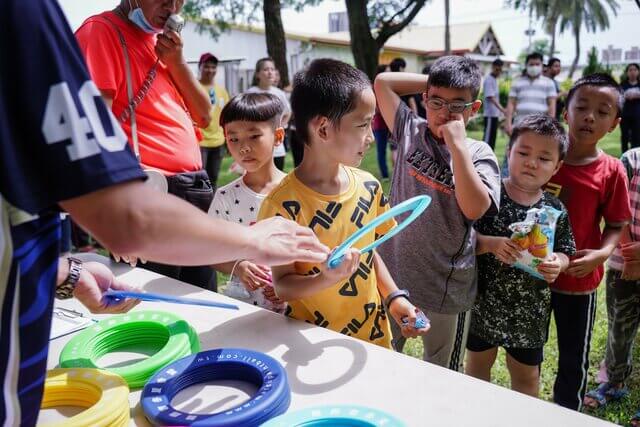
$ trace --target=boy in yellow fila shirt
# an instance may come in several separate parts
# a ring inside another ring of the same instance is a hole
[[[367,76],[349,65],[332,59],[320,59],[312,62],[309,67],[296,75],[291,100],[294,119],[298,133],[305,146],[303,162],[277,186],[262,203],[258,219],[279,215],[310,227],[324,245],[336,247],[352,234],[389,208],[380,184],[371,174],[357,169],[367,148],[373,143],[371,122],[375,112],[376,99]],[[342,264],[331,270],[324,265],[297,263],[273,268],[273,280],[277,295],[289,303],[287,315],[386,347],[391,349],[391,337],[388,314],[401,326],[403,334],[408,337],[425,334],[430,326],[414,329],[418,309],[410,303],[408,293],[397,288],[382,260],[375,251],[361,255],[357,249],[346,252]],[[362,248],[390,230],[396,222],[390,220],[369,233],[355,244],[356,248]]]

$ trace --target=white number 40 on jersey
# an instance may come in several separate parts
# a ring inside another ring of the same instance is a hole
[[[99,91],[92,80],[88,80],[81,87],[78,93],[78,98],[86,116],[82,118],[77,108],[67,83],[63,82],[51,86],[49,92],[42,125],[42,131],[48,145],[70,140],[72,142],[66,148],[71,161],[83,159],[100,153],[101,149],[111,152],[122,151],[126,145],[127,137],[110,110],[107,108],[108,115],[114,135],[107,136],[98,113],[96,102],[103,102]]]

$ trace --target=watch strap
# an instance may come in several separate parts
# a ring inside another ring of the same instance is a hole
[[[67,277],[63,283],[56,288],[55,294],[56,298],[61,299],[68,299],[72,297],[75,286],[79,280],[82,269],[82,261],[76,258],[72,257],[68,257],[67,259],[69,263],[69,273]]]
[[[387,296],[384,301],[384,306],[387,312],[389,311],[389,307],[392,301],[397,298],[402,297],[407,299],[408,300],[410,295],[409,291],[405,289],[398,289],[394,291],[393,291],[389,294]]]

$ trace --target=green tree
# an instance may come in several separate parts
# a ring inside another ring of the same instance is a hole
[[[577,68],[581,53],[580,34],[583,27],[590,32],[608,29],[610,25],[607,7],[616,15],[620,4],[615,0],[508,0],[508,4],[520,9],[527,8],[535,13],[537,17],[545,19],[545,28],[553,27],[554,33],[558,21],[560,34],[571,29],[575,42],[575,56],[568,74],[570,79]],[[555,41],[551,42],[555,50]]]
[[[550,45],[547,52],[540,52],[549,56],[553,56],[556,51],[555,47],[556,45],[557,27],[561,12],[562,0],[507,0],[507,4],[521,10],[527,10],[538,19],[542,19],[545,32],[550,36]]]
[[[611,75],[611,70],[609,66],[605,67],[598,59],[598,53],[597,48],[594,46],[589,50],[587,60],[587,64],[583,70],[582,76],[585,76],[596,73],[606,73]]]
[[[450,17],[450,0],[444,0],[445,12],[445,34],[444,38],[445,42],[445,50],[444,48],[445,55],[451,55],[450,29],[450,25],[449,21]]]
[[[229,0],[188,0],[183,8],[185,16],[198,22],[198,26],[201,31],[207,31],[215,37],[222,31],[228,30],[230,23],[244,22],[251,23],[257,21],[260,9],[265,26],[265,33],[268,55],[274,59],[275,66],[280,72],[282,86],[289,86],[289,77],[286,48],[286,39],[281,17],[281,8],[290,7],[300,10],[305,6],[318,4],[321,0],[275,0],[253,1]]]
[[[560,32],[562,33],[570,28],[575,40],[575,56],[569,71],[569,78],[571,78],[577,67],[579,60],[581,51],[580,42],[580,33],[583,26],[587,31],[592,32],[608,29],[610,25],[609,18],[605,4],[610,8],[616,16],[619,6],[616,0],[567,0],[562,2],[562,9],[560,21]]]
[[[426,0],[409,0],[405,1],[391,0],[370,1],[366,0],[345,0],[349,22],[349,28],[351,43],[351,48],[357,68],[363,71],[373,80],[379,57],[379,52],[388,39],[406,27],[415,17],[422,7],[426,4]]]

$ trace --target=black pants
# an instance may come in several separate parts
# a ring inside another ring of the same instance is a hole
[[[304,153],[304,144],[298,137],[296,129],[289,129],[288,131],[289,137],[288,137],[291,150],[293,157],[294,167],[297,167],[302,161]]]
[[[621,147],[623,153],[630,148],[640,147],[640,116],[636,117],[630,116],[623,116],[620,123],[621,133]]]
[[[215,193],[217,186],[217,181],[222,161],[223,160],[225,147],[223,145],[216,147],[201,147],[201,152],[203,165],[203,169],[206,171],[212,186],[213,192]]]
[[[483,141],[489,145],[493,149],[495,149],[496,138],[497,134],[497,130],[499,122],[498,121],[498,117],[484,117],[484,128]]]
[[[581,410],[586,391],[588,376],[590,343],[594,324],[597,299],[596,291],[587,295],[568,295],[552,292],[551,304],[556,324],[559,356],[557,376],[554,385],[553,398],[554,402],[564,407],[575,410]]]
[[[206,213],[213,199],[213,190],[206,171],[202,170],[197,172],[177,174],[168,178],[168,192],[192,204]],[[217,287],[216,276],[212,268],[208,266],[188,266],[190,267],[168,265],[150,262],[141,266],[142,268],[209,290],[216,291]]]

